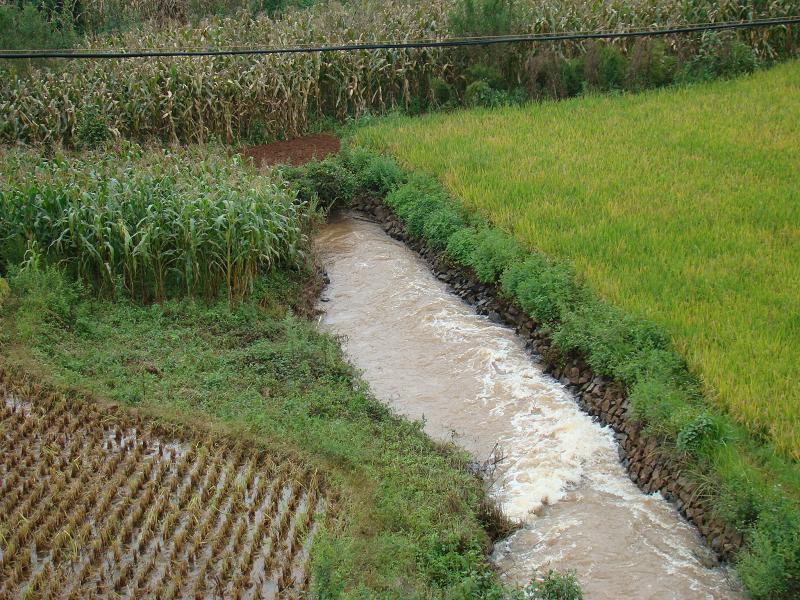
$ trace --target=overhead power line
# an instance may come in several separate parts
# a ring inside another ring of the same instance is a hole
[[[358,51],[365,50],[441,48],[493,45],[502,44],[632,38],[671,35],[713,31],[800,25],[800,16],[789,17],[703,24],[694,24],[678,27],[656,28],[611,32],[584,32],[514,35],[421,41],[380,42],[358,43],[318,46],[305,46],[192,50],[112,50],[104,51],[88,50],[0,51],[0,59],[25,59],[48,58],[79,59],[121,59],[134,58],[236,56],[313,53]]]

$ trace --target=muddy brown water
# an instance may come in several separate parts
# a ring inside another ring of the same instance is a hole
[[[510,582],[525,584],[533,572],[550,569],[576,569],[587,599],[725,599],[742,597],[730,572],[716,565],[696,531],[659,494],[645,495],[631,482],[620,463],[611,430],[581,412],[565,387],[544,373],[512,330],[480,316],[436,279],[419,256],[385,234],[378,225],[347,214],[331,221],[321,232],[316,242],[331,281],[320,302],[322,327],[344,337],[344,347],[351,361],[362,370],[374,393],[401,414],[413,419],[424,419],[426,432],[437,439],[453,439],[482,461],[492,456],[500,458],[493,476],[493,492],[508,514],[523,521],[523,528],[497,545],[492,559]]]

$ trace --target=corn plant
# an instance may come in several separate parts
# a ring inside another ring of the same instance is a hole
[[[223,156],[163,151],[149,152],[146,158],[142,150],[132,146],[118,155],[88,154],[78,158],[42,159],[28,153],[9,153],[3,162],[5,176],[0,184],[0,247],[6,248],[7,260],[14,260],[14,248],[30,247],[34,243],[52,260],[66,264],[78,277],[101,291],[110,292],[121,285],[131,296],[145,300],[160,300],[175,293],[210,298],[223,289],[231,300],[250,295],[259,275],[277,264],[291,266],[302,260],[304,243],[303,220],[307,209],[275,179],[259,176],[238,161]]]
[[[88,130],[93,140],[107,135],[128,138],[157,138],[172,142],[204,142],[213,136],[232,144],[256,131],[269,138],[291,136],[304,132],[313,120],[326,116],[338,119],[410,106],[416,101],[433,100],[432,81],[462,78],[461,53],[445,49],[397,49],[386,50],[236,57],[210,57],[81,61],[64,62],[58,69],[42,68],[35,77],[19,75],[11,68],[0,77],[0,142],[82,144]],[[115,48],[196,48],[246,46],[274,47],[388,40],[442,39],[461,33],[452,27],[448,16],[455,13],[459,0],[425,0],[421,2],[354,0],[343,5],[333,2],[320,3],[304,10],[290,10],[277,19],[243,13],[207,19],[194,26],[171,20],[161,23],[149,22],[126,32],[86,37],[83,47],[102,51]],[[761,8],[746,0],[708,1],[616,0],[588,3],[575,0],[552,0],[543,3],[526,0],[516,3],[515,31],[529,33],[624,29],[798,14],[799,0],[777,0]],[[739,38],[750,44],[762,60],[784,55],[800,43],[799,28],[777,27],[739,33]],[[678,56],[697,51],[700,36],[677,36],[667,41]],[[504,49],[513,64],[522,65],[526,55],[540,46],[518,45]],[[117,0],[93,0],[90,9],[103,14],[116,11]],[[618,41],[623,50],[631,43]]]

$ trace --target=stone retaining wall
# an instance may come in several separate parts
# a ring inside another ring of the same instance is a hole
[[[627,396],[621,385],[593,374],[591,368],[579,357],[565,356],[554,347],[550,339],[522,309],[502,296],[494,286],[480,283],[468,269],[453,265],[423,243],[411,239],[391,209],[378,198],[361,197],[354,200],[352,207],[377,221],[391,237],[402,241],[425,259],[438,279],[448,284],[452,290],[481,314],[487,315],[492,321],[510,326],[526,341],[526,348],[540,358],[545,371],[567,387],[583,410],[614,430],[621,462],[632,479],[644,493],[658,492],[675,505],[681,514],[696,526],[714,552],[723,560],[731,560],[744,542],[741,534],[714,517],[712,509],[700,486],[682,473],[682,462],[660,449],[657,438],[643,434],[641,426],[629,416]]]

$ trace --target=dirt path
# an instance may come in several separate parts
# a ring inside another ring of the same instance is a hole
[[[246,147],[243,151],[244,157],[253,159],[255,165],[259,167],[278,164],[287,164],[298,166],[306,163],[314,159],[322,159],[331,154],[338,152],[341,146],[339,139],[330,134],[317,134],[284,141],[279,141],[264,145]]]

